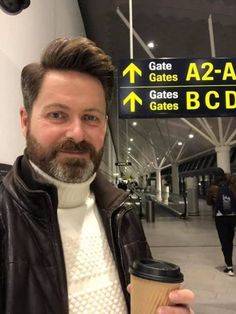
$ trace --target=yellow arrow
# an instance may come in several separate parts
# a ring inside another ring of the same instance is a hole
[[[126,105],[126,103],[130,102],[130,112],[135,112],[135,104],[136,100],[141,106],[142,104],[142,99],[133,92],[131,92],[123,101],[123,105]]]
[[[130,63],[125,69],[122,74],[124,76],[129,73],[130,75],[130,83],[135,83],[135,73],[136,73],[140,76],[142,76],[142,72],[134,63]]]

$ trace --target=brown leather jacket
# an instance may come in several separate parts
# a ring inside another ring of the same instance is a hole
[[[0,189],[0,314],[68,314],[68,302],[66,277],[64,260],[57,216],[57,192],[56,187],[43,181],[33,170],[25,156],[20,156],[16,161],[12,169],[4,179]],[[152,257],[139,218],[135,215],[133,205],[129,203],[128,193],[116,188],[99,173],[90,188],[95,192],[96,200],[110,247],[117,267],[121,284],[126,301],[129,309],[129,296],[126,289],[129,279],[129,266],[137,258]]]

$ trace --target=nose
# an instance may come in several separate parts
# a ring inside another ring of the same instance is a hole
[[[76,142],[80,142],[84,140],[85,140],[85,133],[84,126],[80,119],[74,119],[72,122],[71,120],[66,131],[66,137],[69,138],[73,139]]]

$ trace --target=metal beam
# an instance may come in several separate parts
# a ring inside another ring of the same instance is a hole
[[[133,27],[133,34],[134,36],[141,46],[143,48],[150,58],[155,58],[151,51],[150,50],[139,35],[135,30]],[[124,23],[128,28],[130,28],[130,24],[129,22],[120,10],[118,6],[116,10],[116,11],[119,16]]]
[[[231,145],[231,141],[236,134],[236,128],[229,137],[226,142],[225,145]]]
[[[184,118],[180,118],[181,120],[192,128],[203,137],[212,144],[215,145],[215,144],[210,137],[205,134],[201,131],[194,125],[188,121],[188,120]]]
[[[207,120],[205,119],[207,118],[202,118],[202,120],[207,129],[207,130],[210,134],[213,140],[214,142],[215,140],[215,144],[216,146],[219,145],[219,141],[214,133]]]
[[[233,117],[231,117],[227,125],[227,126],[224,136],[224,140],[225,142],[228,135],[230,129],[233,119]]]
[[[225,144],[224,143],[223,130],[222,122],[222,118],[220,117],[217,118],[218,122],[219,134],[219,140],[221,145]]]

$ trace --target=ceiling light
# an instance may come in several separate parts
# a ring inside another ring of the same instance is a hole
[[[182,146],[183,144],[180,140],[178,143],[179,146]]]
[[[194,134],[191,133],[187,136],[190,138],[194,138]]]
[[[155,158],[158,160],[159,160],[159,157]]]
[[[131,147],[128,147],[128,150],[131,151],[132,150]]]
[[[154,49],[155,45],[153,41],[149,41],[151,42],[148,42],[147,46],[152,49],[153,47]]]
[[[119,173],[113,173],[114,176],[119,176]]]
[[[131,124],[134,126],[138,125],[137,124],[137,122],[135,121]]]
[[[132,143],[134,139],[132,138],[130,138],[130,140]]]

